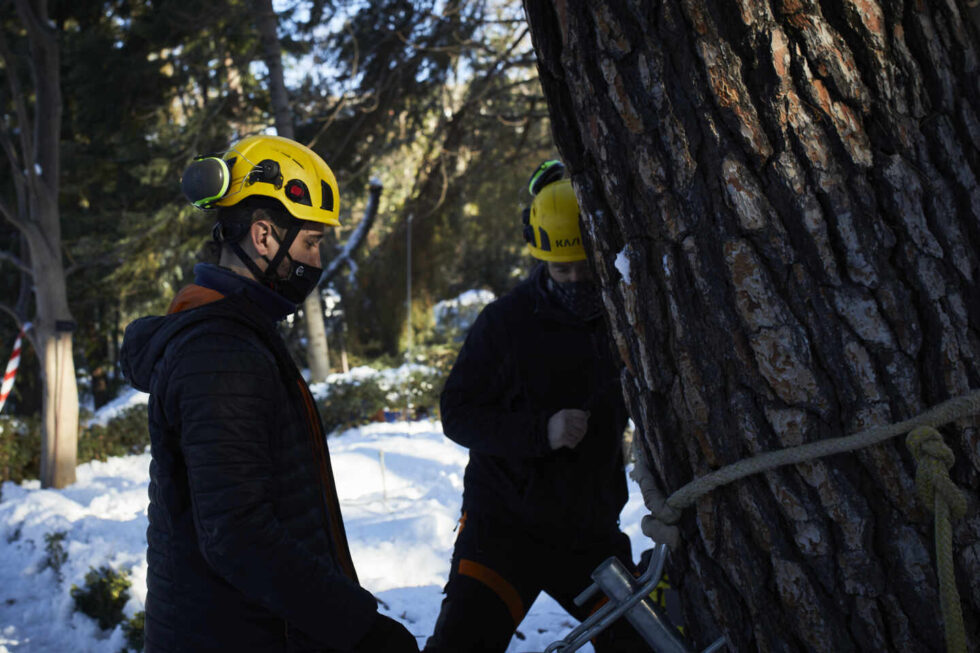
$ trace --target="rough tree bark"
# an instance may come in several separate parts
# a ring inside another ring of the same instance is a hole
[[[28,247],[30,265],[20,266],[32,276],[36,315],[28,338],[40,356],[43,387],[41,473],[42,486],[60,488],[74,483],[77,454],[78,396],[72,349],[73,320],[68,306],[58,206],[60,175],[59,148],[62,106],[58,36],[49,20],[46,0],[16,0],[14,6],[25,31],[29,45],[28,65],[33,83],[26,94],[17,75],[19,68],[5,38],[0,39],[0,54],[15,116],[9,116],[0,138],[0,143],[10,166],[10,174],[17,197],[15,206],[0,200],[0,213],[23,234]]]
[[[558,147],[573,176],[590,250],[624,368],[624,392],[659,481],[668,494],[696,476],[754,454],[896,421],[980,385],[980,314],[977,291],[980,238],[980,84],[976,3],[966,0],[690,0],[574,3],[563,0],[525,0]],[[702,645],[724,631],[737,651],[936,651],[944,648],[930,516],[915,497],[912,460],[902,441],[749,477],[704,497],[680,520],[681,546],[672,553],[670,576],[681,587],[689,628]],[[954,555],[970,650],[980,650],[980,523],[975,504],[980,480],[980,435],[975,418],[942,429],[957,458],[951,476],[974,497],[971,513],[954,525]]]

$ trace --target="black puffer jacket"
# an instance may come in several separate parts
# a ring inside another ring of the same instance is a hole
[[[322,429],[307,388],[269,318],[245,296],[233,295],[220,299],[215,292],[194,286],[209,303],[163,317],[141,318],[127,328],[123,349],[123,371],[136,388],[150,393],[149,415],[152,450],[148,538],[148,586],[145,634],[147,651],[230,651],[349,650],[366,633],[377,612],[376,599],[358,585],[347,546]]]
[[[544,537],[559,536],[571,542],[602,538],[617,527],[619,513],[626,501],[627,493],[621,442],[627,416],[606,333],[600,318],[582,322],[553,303],[545,288],[546,268],[542,265],[512,291],[486,307],[474,323],[449,376],[440,401],[445,435],[470,449],[470,459],[465,472],[463,509],[488,513]],[[552,451],[547,442],[547,422],[551,415],[565,407],[590,410],[588,433],[576,448]]]

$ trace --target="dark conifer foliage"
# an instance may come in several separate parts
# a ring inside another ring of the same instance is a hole
[[[516,223],[524,198],[520,191],[528,170],[553,151],[521,8],[499,0],[392,0],[358,3],[319,1],[278,5],[279,34],[299,140],[317,149],[335,170],[341,184],[343,229],[327,239],[339,248],[362,215],[368,180],[377,175],[386,184],[378,222],[354,263],[358,274],[340,274],[335,282],[347,312],[347,343],[355,354],[393,354],[405,343],[405,226],[408,213],[413,214],[413,295],[422,329],[427,305],[473,286],[505,291],[524,259]],[[179,190],[179,175],[193,155],[224,149],[239,136],[267,129],[274,123],[252,1],[220,0],[204,4],[165,0],[49,0],[48,7],[61,52],[62,121],[60,213],[69,302],[77,327],[74,346],[83,397],[91,396],[97,405],[113,396],[122,382],[115,367],[121,329],[136,315],[163,311],[176,288],[188,281],[208,234],[209,216],[186,206]],[[0,292],[3,304],[33,310],[31,287],[11,260],[24,261],[18,234],[9,224],[0,222]],[[27,347],[10,410],[32,414],[40,406],[36,359]],[[28,45],[9,4],[0,11],[0,23],[15,53],[26,54]],[[12,320],[0,319],[0,358],[5,358],[16,331]],[[0,104],[5,115],[14,109],[4,84]]]

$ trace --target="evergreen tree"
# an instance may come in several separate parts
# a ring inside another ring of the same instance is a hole
[[[977,73],[979,33],[969,2],[809,0],[763,3],[714,0],[644,3],[611,0],[595,3],[525,2],[556,138],[581,202],[588,245],[624,365],[623,381],[643,456],[666,495],[698,476],[756,454],[900,421],[979,385],[980,371],[976,286],[980,265],[980,88]],[[681,515],[668,567],[671,584],[680,588],[690,633],[703,646],[723,631],[736,651],[940,651],[953,613],[940,611],[931,517],[916,495],[913,460],[903,441],[889,440],[883,444],[754,475],[706,494]],[[968,640],[959,650],[977,650],[980,618],[980,516],[975,509],[953,525],[953,560]],[[942,429],[956,460],[949,475],[975,499],[980,482],[980,455],[974,418]]]

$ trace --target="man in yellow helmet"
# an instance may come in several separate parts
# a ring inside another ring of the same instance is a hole
[[[376,599],[359,585],[349,551],[322,426],[308,388],[275,328],[316,287],[320,274],[320,243],[326,226],[338,225],[339,198],[334,174],[317,154],[296,142],[270,135],[244,138],[222,155],[197,158],[182,176],[183,191],[197,207],[214,210],[213,248],[218,264],[197,264],[194,283],[177,293],[166,316],[143,317],[127,327],[122,352],[123,371],[134,386],[149,393],[151,452],[145,651],[336,651],[418,653],[416,639],[399,623],[378,613]]]
[[[597,605],[576,606],[572,600],[591,583],[590,572],[613,554],[633,569],[629,538],[618,529],[618,516],[628,497],[621,444],[627,416],[607,333],[600,317],[600,299],[587,262],[580,231],[578,202],[559,162],[550,160],[537,169],[528,186],[534,199],[524,218],[524,235],[530,254],[542,262],[523,283],[485,308],[472,327],[449,376],[440,400],[445,435],[471,450],[464,478],[463,512],[441,611],[425,652],[503,652],[528,609],[542,590],[551,595],[574,616],[583,620]],[[600,653],[649,650],[627,622],[618,622],[594,641]]]

